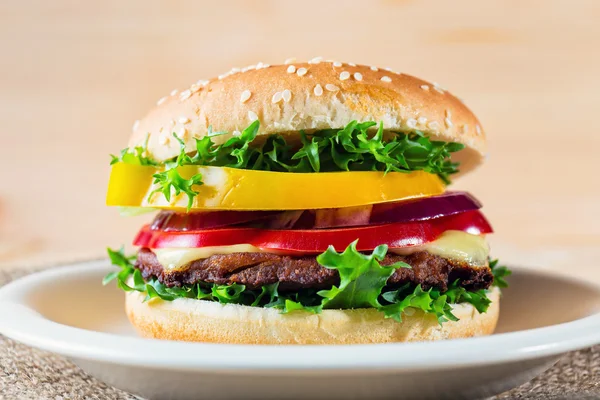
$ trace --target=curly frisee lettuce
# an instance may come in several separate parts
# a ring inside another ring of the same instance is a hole
[[[340,284],[327,290],[303,289],[290,293],[278,293],[278,283],[264,286],[259,290],[251,290],[240,284],[224,285],[201,283],[179,287],[167,287],[154,278],[145,280],[139,270],[134,268],[135,256],[125,256],[122,249],[118,251],[107,249],[111,263],[121,269],[110,273],[103,279],[103,285],[116,280],[119,287],[125,291],[137,291],[146,294],[145,301],[157,298],[167,301],[184,298],[214,301],[224,304],[237,304],[257,307],[276,308],[282,313],[302,310],[318,314],[324,309],[374,308],[382,312],[386,317],[401,322],[403,314],[410,309],[417,309],[435,316],[440,324],[449,321],[458,321],[457,317],[452,313],[452,304],[467,303],[472,305],[481,313],[486,312],[491,302],[487,295],[488,290],[469,291],[459,286],[458,281],[453,282],[444,293],[434,288],[424,290],[420,285],[408,284],[393,290],[386,287],[387,280],[397,268],[412,268],[408,264],[401,262],[388,266],[382,266],[378,263],[383,259],[387,251],[387,245],[380,245],[369,255],[358,252],[355,242],[348,246],[344,252],[338,253],[332,247],[317,257],[317,262],[326,268],[337,270],[340,276]],[[498,287],[507,287],[505,277],[511,274],[507,267],[497,266],[498,260],[490,261],[490,267],[494,275],[494,285]]]
[[[458,163],[451,162],[451,154],[463,149],[464,145],[453,142],[434,141],[424,135],[421,131],[415,130],[409,133],[394,132],[384,135],[383,123],[352,121],[342,129],[318,130],[310,134],[300,131],[301,147],[292,147],[281,134],[273,134],[260,144],[255,143],[260,124],[258,120],[252,123],[237,136],[232,137],[223,144],[218,145],[213,142],[213,137],[227,132],[213,132],[209,128],[209,134],[201,139],[195,139],[196,145],[195,153],[187,154],[184,142],[173,132],[173,136],[180,143],[181,151],[177,158],[164,163],[165,171],[155,174],[153,183],[158,187],[153,193],[162,192],[169,201],[171,193],[179,194],[183,192],[187,194],[190,207],[197,193],[192,186],[202,184],[202,176],[199,174],[185,180],[174,167],[190,165],[228,167],[240,169],[300,173],[350,171],[371,171],[400,172],[423,171],[438,175],[446,184],[450,183],[449,176],[458,172]],[[154,161],[147,157],[146,145],[124,150],[118,156],[112,156],[111,164],[122,162],[140,165],[158,165]]]

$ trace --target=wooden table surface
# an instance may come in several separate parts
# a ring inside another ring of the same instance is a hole
[[[438,82],[460,96],[478,114],[489,136],[491,155],[485,166],[456,183],[455,189],[468,189],[484,202],[485,212],[494,225],[493,254],[504,261],[600,279],[600,268],[596,255],[600,246],[600,178],[600,136],[597,125],[600,105],[600,1],[500,1],[273,1],[111,1],[95,2],[3,0],[0,4],[0,241],[0,266],[32,265],[102,256],[105,247],[128,243],[145,217],[123,218],[103,204],[109,169],[108,154],[124,148],[133,123],[173,88],[187,87],[191,82],[258,61],[274,64],[293,56],[303,60],[316,56],[389,67]]]

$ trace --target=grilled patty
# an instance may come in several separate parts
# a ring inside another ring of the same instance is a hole
[[[159,263],[155,254],[149,248],[141,248],[135,265],[146,279],[154,277],[167,286],[172,287],[179,287],[183,285],[191,285],[201,282],[229,285],[235,283],[244,285],[250,289],[256,289],[279,281],[278,291],[292,291],[304,288],[327,289],[340,283],[337,270],[328,269],[317,263],[315,256],[294,257],[267,253],[238,253],[222,255],[214,255],[204,259],[193,261],[184,268],[171,271],[167,270]],[[387,254],[380,264],[385,266],[401,261],[410,265],[412,269],[402,268],[396,269],[388,281],[388,285],[394,287],[408,283],[421,284],[424,289],[435,288],[445,291],[450,283],[459,280],[459,284],[469,290],[486,289],[493,283],[493,276],[488,266],[474,267],[425,252],[417,252],[409,255]]]

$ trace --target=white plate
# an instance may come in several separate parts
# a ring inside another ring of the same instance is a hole
[[[106,260],[54,269],[25,277],[0,289],[0,333],[26,344],[66,356],[94,376],[117,387],[151,398],[169,399],[296,398],[452,398],[479,398],[502,392],[527,381],[552,365],[563,353],[600,343],[600,287],[537,272],[516,269],[510,280],[511,287],[503,291],[502,310],[497,333],[488,337],[425,343],[336,346],[251,346],[172,342],[138,338],[128,322],[123,309],[123,293],[113,285],[104,288],[99,281],[111,269]]]

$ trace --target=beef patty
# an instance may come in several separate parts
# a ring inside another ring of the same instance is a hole
[[[195,284],[201,282],[220,284],[242,284],[251,289],[279,282],[279,291],[292,291],[303,288],[327,289],[340,283],[337,270],[328,269],[317,263],[315,256],[294,257],[267,253],[240,253],[217,255],[191,262],[184,268],[171,271],[167,270],[159,263],[155,254],[149,248],[141,248],[135,266],[140,270],[144,278],[156,277],[159,281],[169,287]],[[387,254],[380,264],[390,265],[400,261],[409,264],[412,268],[397,268],[388,281],[388,286],[400,286],[409,282],[422,285],[424,289],[434,287],[445,291],[449,283],[459,280],[459,284],[469,290],[487,289],[493,282],[493,276],[488,266],[474,267],[425,252],[418,252],[408,255]]]

